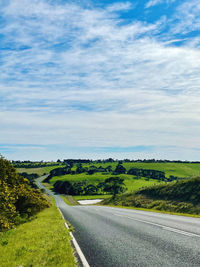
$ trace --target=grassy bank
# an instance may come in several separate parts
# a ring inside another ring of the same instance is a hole
[[[60,195],[63,200],[64,200],[67,205],[73,206],[80,205],[74,198],[73,196],[67,195]]]
[[[124,194],[115,198],[105,199],[103,202],[104,205],[110,205],[131,207],[148,209],[161,211],[165,211],[179,213],[193,214],[200,215],[200,178],[198,177],[196,178],[190,179],[182,181],[167,183],[169,184],[163,184],[157,185],[139,190],[134,193]]]
[[[68,230],[64,227],[64,222],[58,210],[55,206],[46,209],[38,214],[36,219],[26,223],[19,226],[15,229],[10,230],[4,233],[0,233],[0,264],[2,267],[6,267],[10,266],[15,267],[24,266],[28,267],[30,266],[34,267],[47,266],[71,267],[76,266],[72,248],[70,242],[70,236]]]
[[[80,196],[73,196],[74,199],[79,200],[86,200],[101,199],[105,199],[111,197],[111,195],[82,195]]]

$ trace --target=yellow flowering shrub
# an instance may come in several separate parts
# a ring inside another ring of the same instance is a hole
[[[7,230],[13,228],[17,224],[36,214],[36,213],[49,206],[48,201],[44,198],[39,189],[34,189],[29,186],[28,180],[18,174],[15,169],[9,161],[1,157],[0,158],[0,231]]]

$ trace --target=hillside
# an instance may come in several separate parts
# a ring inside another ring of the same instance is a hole
[[[106,162],[82,162],[65,162],[66,166],[61,165],[50,171],[50,175],[45,180],[49,188],[54,188],[55,192],[66,194],[80,195],[81,196],[85,195],[86,198],[93,194],[103,198],[107,195],[100,190],[99,183],[103,183],[107,179],[114,176],[124,180],[124,184],[126,188],[126,193],[133,192],[141,188],[166,182],[183,179],[199,175],[200,171],[200,165],[199,163],[155,162],[128,162],[124,161]],[[74,186],[82,187],[80,191],[81,193],[71,193],[64,189],[60,191],[57,186],[59,181],[59,188],[61,183],[65,183],[64,187],[69,183]],[[88,193],[84,188],[88,187],[93,188],[93,193]]]
[[[140,189],[134,193],[130,194],[126,194],[118,196],[114,199],[113,198],[104,200],[103,204],[105,205],[109,204],[125,206],[151,209],[164,211],[177,212],[192,214],[200,214],[200,176],[195,178],[189,179],[182,181],[171,182],[171,183],[157,185],[146,188]]]

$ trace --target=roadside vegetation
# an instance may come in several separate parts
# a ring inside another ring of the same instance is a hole
[[[70,195],[61,195],[61,197],[67,205],[73,206],[80,205],[75,198],[74,198]]]
[[[150,209],[156,210],[173,212],[180,213],[195,214],[200,215],[200,176],[195,178],[188,179],[181,181],[171,182],[166,184],[162,184],[140,189],[134,193],[131,193],[117,196],[109,199],[105,199],[102,204],[107,205],[111,205],[131,207]]]
[[[64,221],[55,205],[52,206],[37,214],[37,215],[34,219],[6,232],[0,232],[0,264],[2,267],[6,267],[10,266],[14,267],[25,266],[30,266],[37,267],[44,266],[53,267],[57,266],[62,267],[72,267],[76,266],[75,260],[73,254],[73,250],[70,243],[70,236],[68,231],[64,225]]]
[[[61,215],[55,205],[54,201],[52,202],[50,198],[43,194],[40,189],[38,189],[35,183],[35,179],[39,176],[37,174],[24,172],[20,175],[9,161],[0,156],[0,252],[0,265],[3,267],[13,266],[11,267],[28,266],[64,266],[68,267],[72,266],[76,266],[75,260],[70,242],[69,230],[66,229]]]
[[[21,176],[17,173],[15,169],[10,162],[2,157],[0,157],[0,231],[5,231],[10,229],[14,227],[19,224],[29,220],[40,211],[50,206],[48,201],[39,189],[34,189],[36,188],[31,187],[31,184],[28,179]]]

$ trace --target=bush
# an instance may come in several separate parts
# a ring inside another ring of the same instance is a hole
[[[16,170],[9,161],[1,157],[0,158],[0,204],[1,202],[0,211],[0,231],[7,230],[13,228],[17,224],[29,218],[34,215],[39,211],[50,205],[49,203],[41,193],[40,190],[31,188],[29,185],[29,181],[25,178],[19,175]]]

